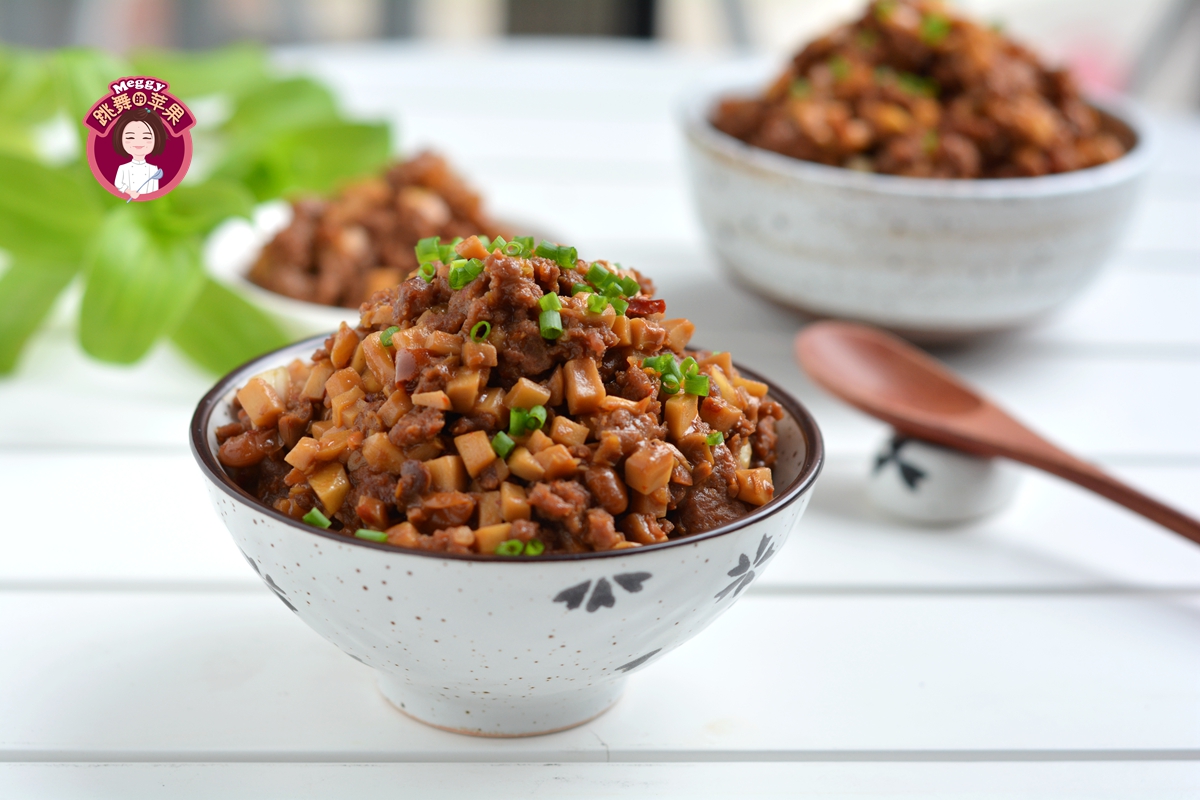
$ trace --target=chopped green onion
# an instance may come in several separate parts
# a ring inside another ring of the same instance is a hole
[[[498,431],[491,441],[492,450],[502,459],[506,459],[515,447],[515,442],[509,435],[502,431]]]
[[[900,73],[897,80],[900,88],[907,93],[931,98],[936,97],[939,91],[939,85],[935,79],[922,77],[911,73]]]
[[[829,60],[829,67],[836,81],[841,81],[848,77],[851,69],[849,62],[844,56],[838,55]]]
[[[683,387],[685,393],[700,396],[708,396],[709,392],[709,377],[706,375],[689,375],[684,378]]]
[[[452,261],[448,276],[448,282],[451,289],[460,290],[480,275],[484,268],[483,262],[478,259],[471,258]]]
[[[489,237],[481,234],[477,234],[476,237],[484,248],[490,251],[492,249],[490,243]]]
[[[547,418],[547,413],[545,407],[541,405],[534,405],[527,413],[525,425],[527,431],[531,432],[539,429],[543,427]]]
[[[620,298],[610,298],[609,301],[615,310],[618,316],[624,316],[629,304],[628,302]]]
[[[513,241],[506,244],[503,249],[504,254],[511,257],[528,257],[528,250],[518,241]]]
[[[621,297],[623,292],[620,284],[618,280],[613,279],[601,289],[600,293],[609,298],[617,297]]]
[[[563,332],[562,320],[559,311],[553,310],[541,311],[539,318],[539,326],[542,337],[551,340],[555,340],[561,336]]]
[[[331,521],[318,509],[314,507],[302,517],[303,521],[311,525],[324,529],[328,529],[331,525]]]
[[[525,435],[528,416],[528,412],[520,408],[514,408],[510,410],[509,437],[519,437]]]
[[[562,306],[557,294],[553,293],[542,295],[538,302],[540,308],[544,311],[556,311],[561,310]]]
[[[387,541],[387,534],[383,532],[366,529],[358,529],[354,534],[355,537],[376,542],[383,542]]]
[[[599,288],[607,286],[614,276],[602,265],[598,263],[592,263],[586,274],[586,279],[593,285]]]
[[[558,256],[555,260],[562,269],[574,269],[578,260],[578,254],[576,248],[567,246],[560,246],[558,252]]]
[[[434,262],[424,262],[419,268],[418,272],[420,277],[430,284],[436,276],[437,271]]]
[[[642,368],[650,368],[662,374],[673,371],[672,365],[674,364],[673,356],[668,354],[664,355],[644,358],[642,364]]]
[[[380,343],[386,346],[391,346],[393,337],[400,329],[398,326],[391,326],[382,332],[380,336]]]
[[[455,249],[457,245],[463,241],[462,237],[455,237],[450,243],[439,246],[439,254],[440,260],[444,263],[450,263],[457,254]]]
[[[439,243],[439,238],[435,236],[419,240],[415,247],[415,251],[419,264],[423,265],[433,261],[439,260],[440,256]]]
[[[714,431],[706,437],[706,443],[710,446],[716,446],[724,443],[724,435],[719,431]]]
[[[686,377],[696,375],[698,372],[698,364],[694,357],[688,356],[680,363],[680,371],[682,375]]]
[[[573,296],[580,293],[591,293],[592,289],[590,285],[583,283],[577,283],[572,285],[571,295]]]
[[[935,46],[941,43],[948,35],[951,29],[951,23],[948,17],[941,14],[932,13],[923,17],[919,29],[919,36],[924,43],[931,46]]]
[[[664,374],[661,378],[661,383],[662,391],[670,396],[678,393],[680,389],[680,380],[676,375],[670,374]]]
[[[601,314],[609,303],[610,299],[598,294],[589,294],[586,301],[588,311],[592,314]]]
[[[490,321],[484,320],[480,320],[472,327],[469,334],[472,341],[479,343],[486,341],[490,335],[491,329]]]
[[[526,257],[530,254],[532,254],[534,249],[534,237],[530,236],[523,236],[521,237],[514,237],[513,242],[517,243],[521,246]]]
[[[489,252],[493,252],[498,249],[503,250],[507,245],[506,240],[501,236],[497,236],[488,247]]]
[[[625,296],[630,297],[637,295],[640,291],[640,284],[632,277],[626,276],[618,279],[621,286],[622,292]]]
[[[572,269],[578,260],[576,248],[567,246],[555,245],[543,240],[537,246],[534,252],[535,255],[553,260],[563,269]]]
[[[525,545],[520,539],[510,539],[498,545],[494,551],[496,555],[505,556],[518,556],[522,554]]]
[[[536,539],[532,539],[525,544],[523,554],[527,556],[538,556],[544,553],[545,549],[545,544],[540,540]]]

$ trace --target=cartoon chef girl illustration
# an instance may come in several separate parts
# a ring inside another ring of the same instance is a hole
[[[163,154],[167,135],[164,125],[155,113],[146,108],[134,108],[123,113],[117,120],[112,130],[112,142],[114,150],[120,155],[129,155],[132,160],[119,166],[113,183],[117,189],[135,200],[143,193],[153,193],[159,189],[159,183],[155,176],[158,167],[146,161],[146,156]]]

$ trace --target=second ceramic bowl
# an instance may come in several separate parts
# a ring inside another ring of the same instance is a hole
[[[737,600],[783,546],[806,507],[823,460],[820,431],[804,407],[763,378],[743,369],[744,374],[770,384],[771,397],[782,404],[773,500],[732,523],[692,537],[621,551],[511,559],[492,556],[461,556],[399,548],[348,537],[300,523],[259,502],[232,482],[217,460],[216,427],[231,421],[230,403],[236,390],[255,374],[311,355],[324,342],[321,336],[263,356],[226,375],[202,400],[192,420],[191,443],[216,509],[252,568],[277,597],[309,626],[357,660],[375,669],[382,692],[397,708],[426,723],[457,732],[489,736],[531,736],[577,725],[603,712],[619,698],[627,674],[649,665],[708,626]]]
[[[1111,102],[1096,105],[1131,148],[1124,157],[1099,167],[1042,177],[995,180],[936,180],[869,174],[794,159],[749,145],[715,129],[708,120],[718,98],[731,94],[749,96],[767,83],[765,75],[749,81],[743,72],[714,81],[687,99],[682,117],[693,196],[708,240],[735,277],[768,298],[814,314],[870,322],[916,338],[952,339],[1014,327],[1030,322],[1081,292],[1112,252],[1128,222],[1150,154],[1149,130],[1141,115],[1125,103]]]

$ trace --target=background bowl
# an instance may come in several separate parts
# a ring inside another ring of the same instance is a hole
[[[605,711],[619,697],[627,674],[652,662],[698,633],[732,605],[781,548],[806,507],[824,458],[820,431],[804,407],[761,376],[743,372],[770,385],[770,396],[782,404],[786,417],[780,424],[775,499],[734,523],[693,537],[617,552],[510,559],[487,556],[459,556],[402,549],[346,537],[297,522],[261,504],[229,480],[216,458],[215,428],[231,420],[230,402],[237,389],[256,373],[310,355],[324,340],[323,335],[262,356],[224,377],[201,401],[191,422],[191,443],[215,506],[242,553],[269,588],[308,625],[351,656],[376,670],[382,693],[402,711],[426,723],[457,732],[495,736],[536,735],[578,725]]]
[[[864,173],[803,161],[751,146],[712,127],[708,116],[721,96],[757,94],[768,81],[766,74],[749,81],[743,73],[712,82],[686,100],[682,114],[693,197],[708,239],[734,277],[767,298],[816,315],[867,321],[919,339],[953,339],[1027,324],[1082,291],[1111,253],[1129,221],[1150,155],[1149,129],[1142,115],[1124,101],[1096,103],[1109,125],[1133,147],[1115,162],[1084,170],[1033,178],[970,180],[922,179]]]

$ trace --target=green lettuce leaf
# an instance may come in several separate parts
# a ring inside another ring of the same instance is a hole
[[[197,237],[155,237],[147,223],[148,210],[139,205],[119,208],[109,213],[96,239],[87,264],[86,286],[80,312],[79,335],[82,348],[96,359],[118,363],[134,363],[145,355],[159,338],[172,332],[184,317],[203,285],[204,275]]]
[[[93,104],[110,93],[110,83],[116,79],[130,74],[129,64],[102,51],[86,48],[65,48],[55,52],[52,61],[52,70],[60,104],[65,108],[69,118],[80,125]]]
[[[89,174],[85,179],[80,172],[51,168],[32,160],[0,154],[0,246],[17,256],[41,263],[78,264],[88,241],[98,229],[102,218],[102,209],[96,195],[82,181],[95,182]]]
[[[20,353],[28,339],[44,319],[58,296],[78,272],[78,266],[34,263],[15,259],[0,278],[0,374],[10,373],[15,367]]]
[[[291,78],[265,84],[250,91],[240,97],[230,118],[224,126],[224,132],[230,137],[234,148],[265,140],[278,132],[330,121],[337,121],[339,117],[334,97],[328,88],[308,78]]]
[[[286,345],[291,340],[275,321],[264,312],[215,280],[206,278],[197,298],[182,321],[171,336],[171,340],[186,356],[213,373],[222,374],[259,355]]]
[[[390,136],[386,124],[333,122],[282,132],[254,150],[231,154],[218,169],[219,175],[241,182],[249,188],[260,201],[307,192],[325,193],[336,188],[347,180],[376,171],[388,160],[390,153]]]
[[[148,204],[152,224],[155,230],[165,235],[205,235],[223,221],[231,217],[249,218],[254,211],[255,197],[239,183],[218,179],[212,179],[201,184],[180,186],[165,196]]]

